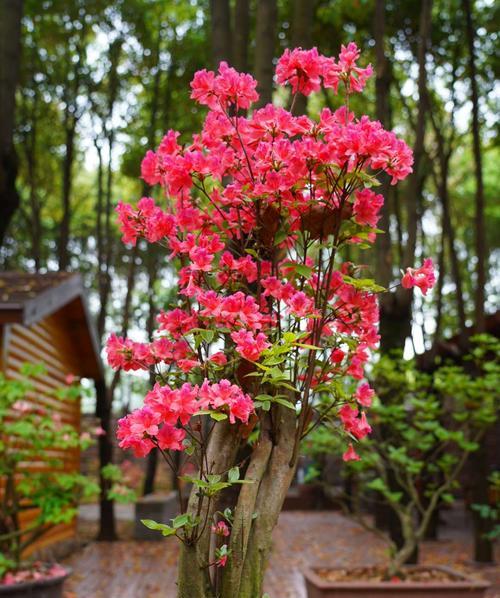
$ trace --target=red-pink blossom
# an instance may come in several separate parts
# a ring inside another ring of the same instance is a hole
[[[227,359],[226,355],[222,352],[220,351],[210,356],[209,361],[219,366],[223,366],[227,363]]]
[[[239,73],[225,62],[221,62],[216,76],[214,72],[203,69],[196,73],[191,84],[192,93],[191,98],[215,111],[225,110],[232,104],[239,108],[246,109],[250,107],[259,97],[256,91],[257,82],[249,74]]]
[[[371,189],[365,188],[355,193],[355,199],[353,209],[354,218],[357,223],[361,225],[367,225],[373,228],[376,227],[379,217],[379,212],[384,203],[384,199],[382,195],[374,193]]]
[[[219,556],[218,556],[215,562],[216,566],[219,567],[225,567],[227,563],[228,556],[227,554],[223,554]]]
[[[353,447],[352,443],[350,443],[347,450],[343,453],[342,457],[344,462],[352,461],[356,461],[360,460],[360,458]]]
[[[157,442],[160,449],[165,450],[182,450],[183,447],[182,443],[186,435],[186,431],[166,423],[164,423],[157,434]]]
[[[236,344],[236,350],[241,356],[250,361],[257,361],[264,350],[268,348],[270,345],[265,334],[259,333],[254,336],[250,331],[240,330],[239,331],[231,333],[231,338]]]
[[[357,389],[355,394],[355,398],[357,403],[365,407],[370,407],[374,396],[376,392],[370,387],[368,383],[362,383]]]
[[[278,61],[276,69],[276,77],[277,81],[280,85],[291,84],[293,93],[299,92],[306,96],[320,89],[320,77],[322,69],[322,60],[316,48],[305,50],[301,48],[297,48],[293,50],[286,49]]]
[[[230,535],[230,531],[228,525],[223,521],[219,521],[214,525],[212,525],[211,530],[217,535],[224,536],[222,537],[227,537]]]
[[[296,291],[292,296],[285,300],[286,303],[290,311],[294,316],[299,317],[305,317],[313,313],[313,300],[309,297],[302,291]]]
[[[407,268],[406,272],[402,278],[401,284],[405,288],[409,289],[416,286],[419,287],[424,295],[434,286],[436,279],[433,262],[431,258],[426,258],[422,266],[416,269],[411,268]]]

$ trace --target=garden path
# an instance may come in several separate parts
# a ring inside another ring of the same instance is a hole
[[[385,547],[380,541],[338,512],[327,511],[317,512],[290,511],[282,514],[274,535],[274,547],[269,570],[266,579],[266,590],[271,598],[306,598],[301,572],[307,565],[352,565],[369,564],[383,561]],[[74,573],[67,584],[66,598],[175,598],[175,572],[178,550],[175,540],[167,539],[161,542],[144,542],[122,541],[113,544],[92,542],[66,560],[66,564],[74,568]],[[471,553],[470,533],[467,529],[468,523],[461,508],[447,514],[448,524],[443,527],[440,540],[425,542],[422,547],[422,559],[424,563],[443,564],[487,578],[495,584],[488,594],[488,598],[500,598],[500,567],[490,567],[479,569],[467,563]],[[127,533],[127,528],[123,528],[123,515],[121,532]],[[88,523],[90,517],[88,509],[85,515]],[[90,530],[87,523],[86,534]]]

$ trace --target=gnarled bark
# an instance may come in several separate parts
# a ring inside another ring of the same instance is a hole
[[[211,546],[211,522],[217,509],[217,499],[210,500],[205,497],[200,501],[198,494],[198,489],[194,486],[190,496],[187,511],[191,515],[200,517],[202,524],[202,533],[195,544],[183,544],[179,563],[178,592],[179,598],[210,598],[215,595],[209,569]],[[206,459],[207,469],[210,474],[221,474],[229,469],[233,464],[239,444],[238,431],[235,426],[226,423],[215,426],[208,445]]]
[[[203,522],[208,518],[203,534],[195,546],[183,545],[179,567],[178,598],[211,598],[217,596],[224,598],[251,598],[262,595],[263,579],[272,543],[272,534],[295,471],[295,463],[291,464],[294,448],[294,440],[297,422],[296,414],[288,408],[276,406],[273,410],[273,415],[261,423],[262,427],[260,438],[253,448],[245,475],[245,481],[252,482],[242,485],[236,503],[232,508],[234,515],[229,547],[232,552],[225,568],[216,572],[211,579],[209,564],[213,559],[210,541],[210,526],[217,509],[216,501],[203,500],[200,515]],[[230,426],[223,428],[217,427],[210,441],[208,461],[214,473],[226,471],[234,462],[240,439]],[[197,491],[193,488],[187,511],[196,514],[199,509]]]

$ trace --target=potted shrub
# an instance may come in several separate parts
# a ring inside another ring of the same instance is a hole
[[[187,510],[169,522],[145,521],[146,526],[165,536],[177,536],[181,543],[177,594],[183,598],[252,598],[262,595],[264,574],[272,544],[272,532],[296,469],[301,440],[313,429],[319,396],[329,397],[329,411],[340,416],[342,407],[352,405],[353,418],[343,424],[344,438],[365,436],[370,430],[365,407],[355,392],[371,352],[378,344],[378,293],[385,291],[345,256],[370,248],[378,232],[376,227],[384,197],[374,191],[378,174],[384,170],[395,184],[411,173],[412,153],[405,143],[366,116],[357,118],[350,108],[349,96],[362,91],[373,69],[358,65],[360,52],[354,43],[342,48],[338,59],[320,55],[316,49],[286,51],[277,63],[276,79],[293,106],[298,94],[308,95],[324,88],[343,94],[344,103],[336,112],[325,108],[316,120],[271,104],[248,112],[258,99],[256,80],[221,63],[217,72],[202,70],[194,75],[191,98],[209,109],[200,132],[189,141],[173,130],[167,132],[156,151],[147,151],[141,166],[141,176],[159,198],[143,197],[136,206],[120,203],[117,208],[124,243],[146,242],[161,244],[178,270],[178,295],[158,317],[158,329],[148,343],[112,335],[107,344],[108,361],[114,369],[155,371],[156,383],[142,406],[118,422],[120,446],[144,457],[156,446],[166,463],[176,472],[172,451],[184,451],[195,465],[195,474],[183,478],[192,484]],[[418,285],[425,293],[435,281],[431,259],[420,268],[408,268],[402,283],[407,289]]]
[[[80,434],[75,426],[62,422],[51,410],[47,403],[37,403],[35,398],[27,396],[33,390],[32,377],[44,373],[44,366],[27,364],[22,367],[23,380],[13,380],[0,373],[0,486],[2,493],[0,504],[0,597],[5,598],[16,597],[51,598],[62,597],[62,584],[71,571],[59,565],[30,560],[24,556],[36,541],[55,525],[71,521],[77,513],[78,499],[98,493],[98,486],[78,473],[65,471],[61,451],[86,447],[92,441],[89,433]],[[56,391],[58,400],[77,401],[83,390],[69,378],[67,386]],[[44,453],[47,470],[37,472],[29,471],[25,466],[40,453]],[[23,513],[33,510],[37,513],[24,527],[21,522]]]
[[[391,389],[397,399],[385,405],[374,398],[372,408],[373,433],[357,446],[359,457],[350,451],[344,452],[347,474],[355,477],[357,492],[350,498],[348,514],[387,543],[390,557],[387,566],[358,568],[351,570],[312,570],[305,573],[310,598],[334,596],[356,597],[377,595],[398,596],[482,596],[489,584],[471,580],[446,568],[404,565],[422,540],[439,504],[452,502],[460,473],[469,454],[477,449],[484,433],[496,420],[499,396],[497,387],[500,370],[498,361],[485,356],[499,355],[500,345],[496,339],[483,336],[477,337],[469,359],[474,362],[474,376],[461,366],[442,366],[431,375],[420,373],[412,363],[383,357],[375,367],[374,378],[386,396]],[[385,530],[377,529],[365,506],[373,506],[376,501],[383,501],[395,514],[400,523],[403,541],[397,546]],[[322,451],[340,449],[334,428],[328,432],[324,426],[317,439],[318,449]],[[308,451],[314,453],[316,443],[313,437],[308,442]]]

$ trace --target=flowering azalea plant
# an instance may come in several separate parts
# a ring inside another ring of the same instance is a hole
[[[76,515],[79,499],[99,493],[98,485],[78,472],[67,471],[67,456],[69,451],[85,448],[92,442],[92,435],[88,432],[80,433],[74,423],[67,421],[52,408],[54,401],[75,402],[82,394],[82,388],[72,376],[68,377],[65,385],[41,401],[34,397],[36,377],[46,375],[44,365],[24,364],[21,369],[22,378],[11,379],[0,373],[0,486],[2,493],[0,504],[0,586],[66,575],[66,570],[57,564],[50,565],[36,561],[32,563],[23,560],[25,553],[41,537],[57,524],[70,522]],[[30,470],[29,464],[39,460],[40,453],[44,455],[43,467],[36,467],[37,471]],[[25,513],[33,513],[28,525],[21,525]]]
[[[292,98],[324,88],[345,93],[346,104],[335,112],[325,108],[316,120],[271,104],[249,112],[258,98],[255,80],[222,62],[217,72],[202,70],[194,75],[191,98],[209,108],[202,129],[188,144],[180,144],[178,131],[168,131],[155,152],[148,151],[141,165],[142,177],[149,186],[159,186],[164,195],[159,205],[150,197],[141,198],[136,207],[120,203],[117,208],[124,243],[135,244],[139,238],[162,245],[178,267],[178,303],[158,315],[158,330],[153,342],[143,343],[111,335],[107,348],[109,365],[126,370],[155,370],[157,382],[145,398],[143,406],[118,422],[119,446],[145,457],[155,446],[172,466],[170,451],[185,451],[197,463],[198,475],[188,477],[194,486],[187,511],[169,525],[148,521],[146,525],[183,540],[178,586],[180,596],[260,596],[272,531],[294,473],[301,439],[325,418],[336,418],[345,437],[346,459],[357,458],[353,443],[371,432],[366,413],[373,393],[364,380],[364,366],[379,340],[377,294],[385,290],[361,274],[363,268],[341,258],[343,250],[353,245],[369,249],[379,231],[375,228],[384,198],[375,192],[378,174],[386,172],[394,185],[411,173],[412,153],[404,142],[365,115],[358,119],[348,108],[349,95],[362,91],[372,67],[358,67],[359,50],[353,42],[341,50],[338,60],[320,55],[316,49],[286,51],[277,64],[276,83],[291,86]],[[235,484],[241,485],[232,508],[217,512],[219,494]],[[434,277],[430,269],[418,276],[411,270],[405,284],[413,286]],[[226,524],[230,535],[221,532],[220,520]]]

